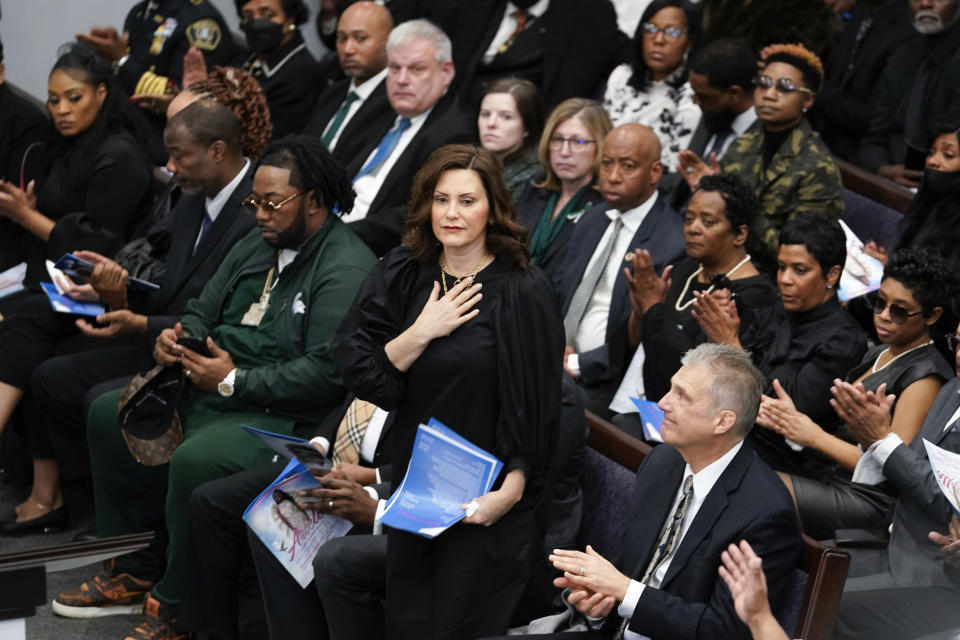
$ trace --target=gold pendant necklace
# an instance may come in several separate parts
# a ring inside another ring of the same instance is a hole
[[[448,274],[445,258],[445,256],[442,252],[439,259],[439,265],[441,269],[441,277],[443,292],[446,296],[448,289],[446,278],[447,275],[454,279],[452,287],[457,286],[463,279],[468,277],[473,278],[477,275],[477,273],[485,267],[488,261],[491,256],[485,255],[481,258],[480,262],[466,275],[458,277],[453,274]]]

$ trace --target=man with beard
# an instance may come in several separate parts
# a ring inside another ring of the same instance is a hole
[[[913,189],[918,186],[927,152],[926,127],[929,123],[949,117],[960,108],[960,30],[960,0],[909,0],[910,18],[917,35],[903,44],[895,53],[881,76],[873,98],[875,109],[868,133],[861,142],[859,153],[861,166]]]
[[[753,81],[757,71],[757,62],[755,53],[742,41],[731,39],[720,39],[706,44],[690,61],[689,83],[694,92],[693,100],[700,108],[702,116],[688,147],[682,154],[692,153],[714,164],[719,160],[737,137],[751,128],[758,119],[753,106]],[[690,190],[679,174],[666,174],[661,178],[660,191],[671,196],[667,199],[679,211],[690,197]]]
[[[107,536],[153,529],[158,532],[157,542],[145,551],[123,556],[105,573],[54,599],[54,611],[64,616],[87,617],[129,611],[151,591],[144,607],[147,616],[134,637],[181,638],[174,625],[182,580],[186,578],[186,508],[189,495],[199,484],[268,462],[273,453],[250,438],[238,425],[248,424],[279,433],[308,434],[345,394],[329,342],[375,259],[366,247],[331,211],[349,211],[353,205],[353,191],[346,175],[317,139],[299,135],[268,146],[255,172],[252,195],[244,201],[256,214],[259,229],[238,242],[198,297],[190,302],[179,324],[160,333],[153,350],[159,365],[182,368],[188,384],[178,407],[184,438],[167,466],[141,467],[129,453],[116,422],[117,393],[106,394],[92,401],[88,428],[99,534]],[[202,339],[210,353],[206,356],[177,343],[186,336]]]

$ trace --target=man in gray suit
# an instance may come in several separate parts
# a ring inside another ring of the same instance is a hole
[[[907,445],[892,430],[889,418],[893,397],[862,392],[862,387],[836,381],[835,406],[839,414],[849,418],[852,433],[866,450],[857,472],[869,474],[871,466],[899,490],[884,567],[879,572],[852,578],[847,581],[837,621],[835,638],[909,638],[960,625],[960,570],[943,560],[953,556],[948,540],[943,536],[934,536],[930,533],[944,531],[953,511],[932,473],[923,440],[955,453],[960,453],[960,380],[956,378],[944,385],[927,415],[919,434]],[[948,337],[948,344],[956,350],[959,338],[956,334]],[[957,363],[960,378],[960,358],[958,354]],[[960,530],[954,525],[951,532]]]

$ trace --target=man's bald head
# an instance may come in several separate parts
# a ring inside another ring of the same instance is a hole
[[[659,139],[650,127],[634,123],[619,126],[610,131],[604,141],[598,178],[600,190],[609,206],[623,212],[633,209],[643,203],[656,191],[659,179],[662,173],[662,165],[660,161],[661,147]]]
[[[338,21],[336,38],[338,58],[346,74],[354,78],[358,84],[365,81],[385,68],[387,59],[386,43],[393,26],[393,20],[389,10],[375,2],[365,0],[350,5],[341,15]]]

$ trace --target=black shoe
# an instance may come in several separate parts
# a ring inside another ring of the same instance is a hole
[[[65,504],[40,516],[23,521],[8,521],[0,523],[0,535],[23,535],[35,533],[50,533],[64,531],[67,527],[67,512]]]

